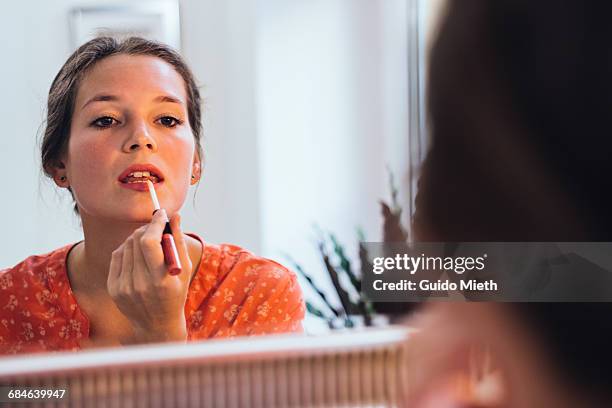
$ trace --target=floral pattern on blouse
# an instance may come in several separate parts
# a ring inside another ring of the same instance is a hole
[[[200,241],[203,247],[202,256],[199,266],[190,284],[185,306],[188,340],[294,332],[301,332],[305,309],[301,291],[294,273],[276,262],[256,256],[240,247],[228,244],[216,245],[205,243],[196,234],[188,234]],[[67,274],[66,261],[69,250],[77,244],[72,244],[43,255],[30,256],[12,268],[0,270],[0,355],[46,351],[81,350],[80,341],[89,337],[89,319],[81,310],[71,289]]]

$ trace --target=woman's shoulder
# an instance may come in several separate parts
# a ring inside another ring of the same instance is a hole
[[[64,324],[69,300],[65,295],[69,288],[65,283],[65,257],[72,246],[68,245],[45,254],[35,255],[30,256],[12,267],[0,270],[0,355],[27,352],[61,349],[63,344],[68,341],[73,329]]]
[[[14,266],[0,270],[0,291],[16,291],[20,289],[32,289],[31,284],[36,284],[45,286],[49,286],[49,281],[54,278],[65,264],[66,256],[72,245],[67,245],[47,253],[29,256]]]
[[[257,255],[239,246],[231,244],[213,244],[205,243],[201,261],[194,287],[195,291],[190,298],[191,307],[193,311],[188,317],[189,326],[192,331],[204,330],[197,335],[205,337],[231,335],[275,333],[301,331],[301,322],[304,316],[305,308],[302,292],[297,281],[297,277],[294,272],[277,262]]]
[[[207,271],[212,271],[216,272],[217,280],[224,280],[229,278],[230,280],[257,281],[265,280],[284,281],[292,281],[296,279],[295,273],[286,267],[275,261],[264,257],[259,256],[248,250],[237,245],[225,243],[223,244],[207,244],[204,245],[202,257],[202,264]]]

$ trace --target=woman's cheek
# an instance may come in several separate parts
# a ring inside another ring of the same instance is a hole
[[[104,146],[93,144],[75,144],[70,153],[69,172],[69,176],[74,194],[78,204],[82,206],[88,206],[89,201],[99,200],[101,196],[105,194],[105,188],[104,183],[112,182],[114,178],[109,169],[110,155],[105,151]]]
[[[167,171],[172,173],[173,182],[180,183],[187,190],[190,184],[192,168],[192,164],[195,150],[195,146],[193,141],[193,137],[190,133],[188,137],[175,138],[168,146],[160,146],[159,155],[166,165]],[[166,147],[163,151],[160,149]]]
[[[168,195],[166,198],[168,203],[175,207],[175,210],[179,210],[185,201],[189,191],[191,176],[191,167],[184,166],[183,163],[192,163],[192,156],[185,154],[176,153],[165,158],[165,161],[169,170],[172,169],[171,176],[169,173],[165,182],[166,186],[165,190]],[[180,163],[181,167],[177,167]]]

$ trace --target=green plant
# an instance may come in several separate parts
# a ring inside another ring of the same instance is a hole
[[[325,320],[330,328],[334,328],[333,324],[335,320],[342,319],[346,328],[355,326],[354,316],[361,316],[365,326],[372,326],[374,314],[383,314],[394,315],[403,313],[409,309],[406,304],[383,302],[371,302],[362,290],[362,283],[361,279],[366,270],[372,270],[365,245],[366,237],[361,229],[357,229],[360,268],[355,268],[355,263],[350,260],[344,246],[340,243],[335,234],[316,228],[317,236],[317,248],[326,271],[330,278],[340,304],[340,309],[335,308],[324,293],[317,285],[309,274],[304,271],[303,267],[292,258],[287,256],[294,268],[306,281],[322,301],[324,308],[319,308],[313,305],[311,301],[306,301],[307,310],[311,314]],[[391,194],[391,200],[390,205],[381,199],[380,203],[383,220],[383,242],[389,243],[407,242],[408,236],[406,230],[401,223],[402,209],[398,201],[398,191],[395,185],[393,174],[389,171],[389,183]],[[342,274],[346,277],[345,281],[350,282],[350,287],[346,288],[342,285]]]

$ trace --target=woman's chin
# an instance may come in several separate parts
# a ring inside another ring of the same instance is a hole
[[[82,218],[92,219],[97,219],[102,222],[119,223],[136,223],[143,224],[150,223],[152,219],[154,209],[152,205],[118,205],[111,208],[106,207],[104,208],[93,208],[89,211],[85,210],[81,211]]]
[[[106,214],[102,217],[110,222],[125,223],[143,224],[151,222],[153,209],[136,208],[132,208],[128,210],[123,209],[121,210],[116,210]]]
[[[134,223],[147,223],[151,222],[152,216],[152,212],[148,211],[144,212],[141,211],[137,213],[135,212],[131,214],[125,214],[123,218],[124,218],[124,221]]]

